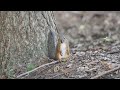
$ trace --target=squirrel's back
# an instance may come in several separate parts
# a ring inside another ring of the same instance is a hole
[[[54,59],[55,59],[55,55],[57,43],[57,35],[54,31],[50,31],[48,35],[48,54],[49,58]]]

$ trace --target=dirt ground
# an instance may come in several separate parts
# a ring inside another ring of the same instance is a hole
[[[52,65],[47,66],[28,75],[23,77],[24,78],[44,79],[92,79],[100,78],[109,79],[119,79],[120,77],[119,69],[120,65],[120,12],[116,11],[60,11],[56,11],[55,13],[57,24],[61,26],[62,30],[61,31],[66,37],[69,41],[71,50],[71,56],[67,62],[63,62]],[[114,71],[115,68],[119,68],[115,70]]]

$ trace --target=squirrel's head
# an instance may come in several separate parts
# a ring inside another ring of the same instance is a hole
[[[59,41],[60,43],[64,43],[66,40],[65,35],[64,37],[63,35],[59,37]]]
[[[66,38],[64,37],[61,38],[61,43],[64,43]]]

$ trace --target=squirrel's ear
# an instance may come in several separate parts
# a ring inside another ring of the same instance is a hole
[[[63,43],[63,40],[61,38],[61,43]]]

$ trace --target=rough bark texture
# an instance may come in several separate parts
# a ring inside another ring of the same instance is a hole
[[[51,21],[53,16],[52,16],[50,11],[29,11],[1,11],[0,14],[0,74],[4,74],[2,73],[5,72],[11,74],[13,73],[11,72],[17,68],[15,67],[20,67],[25,66],[29,63],[36,61],[36,62],[40,62],[44,59],[41,58],[48,56],[48,45],[47,47],[48,39],[48,34],[51,28],[50,28],[52,25],[53,29],[55,28],[54,21]],[[42,15],[48,15],[47,18],[43,18],[45,17]],[[47,24],[47,22],[46,19],[49,19]],[[49,26],[48,24],[49,22]]]

